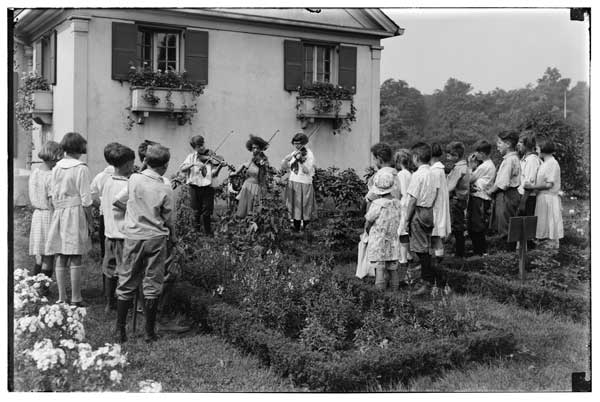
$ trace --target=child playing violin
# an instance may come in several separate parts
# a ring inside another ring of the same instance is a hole
[[[245,171],[246,178],[236,199],[239,201],[236,214],[237,218],[242,218],[260,211],[262,193],[267,183],[268,161],[267,157],[263,153],[268,147],[268,142],[258,136],[250,135],[250,139],[246,142],[246,147],[253,155],[251,161],[240,166],[232,175],[238,175]]]
[[[187,175],[186,182],[189,186],[190,196],[190,205],[196,214],[196,222],[199,227],[202,225],[206,235],[212,236],[211,222],[211,218],[214,208],[214,189],[212,185],[213,178],[217,177],[221,169],[225,165],[222,161],[215,158],[205,146],[205,141],[202,136],[196,135],[190,139],[190,145],[195,151],[187,156],[179,168],[180,171]]]

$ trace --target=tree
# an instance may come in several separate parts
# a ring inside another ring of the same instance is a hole
[[[422,135],[426,121],[426,114],[425,103],[422,94],[414,88],[409,87],[406,81],[389,79],[382,84],[380,92],[380,128],[381,140],[388,143],[394,148],[398,148],[406,145],[407,138],[417,137]]]

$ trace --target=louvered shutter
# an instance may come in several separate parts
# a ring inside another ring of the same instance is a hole
[[[48,74],[48,82],[52,85],[56,85],[56,54],[57,49],[56,42],[57,35],[56,31],[53,31],[50,36],[49,41],[49,49],[48,47],[49,54],[48,61],[49,59]]]
[[[195,81],[206,85],[208,82],[208,57],[209,53],[208,32],[202,31],[187,30],[185,34],[185,56],[184,67],[188,77],[191,81]]]
[[[344,88],[351,89],[353,93],[356,93],[356,81],[357,49],[356,47],[340,46],[339,53],[339,65],[338,84]]]
[[[138,30],[136,24],[128,23],[112,22],[112,79],[119,80],[127,80],[130,66],[130,62],[137,66],[137,55],[136,51],[137,37]]]
[[[296,90],[302,85],[303,77],[303,47],[301,41],[284,40],[284,88],[289,91]]]
[[[42,67],[43,54],[42,56],[42,39],[39,40],[39,41],[35,43],[34,47],[35,51],[35,73],[39,75],[40,76],[42,76],[43,72]]]

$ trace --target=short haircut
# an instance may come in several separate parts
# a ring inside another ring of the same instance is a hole
[[[38,157],[45,162],[53,161],[57,161],[61,159],[64,153],[59,143],[52,141],[47,141],[42,147],[38,153]]]
[[[304,133],[300,132],[296,134],[295,134],[291,141],[292,143],[296,142],[300,142],[302,146],[303,145],[306,145],[308,142],[308,138]]]
[[[128,162],[135,160],[135,152],[130,148],[124,145],[116,143],[116,145],[110,151],[108,157],[112,166],[118,168],[124,165]]]
[[[152,168],[156,168],[161,167],[165,165],[169,162],[170,158],[170,153],[168,148],[158,144],[157,145],[153,145],[147,148],[145,159],[146,164]]]
[[[498,138],[499,138],[503,141],[510,144],[513,149],[515,148],[518,142],[519,138],[519,133],[515,131],[511,130],[505,130],[507,131],[503,131],[498,134]]]
[[[416,156],[417,156],[418,160],[423,163],[429,163],[429,162],[431,158],[431,148],[429,144],[422,142],[418,142],[411,147],[411,153]]]
[[[104,151],[103,152],[105,160],[109,165],[113,165],[111,158],[111,151],[116,148],[122,145],[116,142],[111,142],[104,147]]]
[[[143,162],[145,157],[147,148],[152,145],[158,145],[159,143],[149,140],[145,139],[138,147],[138,156],[141,162]]]
[[[393,157],[393,153],[391,148],[388,144],[380,142],[376,144],[371,147],[371,152],[375,157],[379,157],[382,161],[386,163],[390,163],[391,162]]]
[[[190,140],[190,145],[193,149],[194,148],[198,146],[203,146],[205,142],[205,140],[203,136],[199,135],[194,135]]]
[[[551,140],[547,138],[542,138],[538,140],[537,144],[540,148],[540,152],[546,154],[551,154],[555,152],[556,150],[555,143]]]
[[[443,150],[440,144],[438,143],[432,143],[431,148],[431,156],[434,157],[438,158],[442,156],[443,154]]]
[[[526,149],[530,150],[534,150],[536,146],[536,137],[534,132],[529,130],[522,132],[519,137],[519,139],[523,144]]]
[[[463,158],[465,150],[464,144],[461,142],[457,141],[453,141],[446,145],[446,152],[454,155],[458,156],[459,159]]]
[[[64,152],[68,154],[83,154],[87,153],[87,140],[78,133],[74,132],[70,132],[65,134],[61,141],[60,145]]]
[[[410,152],[410,150],[403,148],[398,150],[395,154],[395,161],[396,165],[400,164],[410,171],[412,171],[414,168],[412,161],[412,156]]]
[[[483,139],[480,139],[482,140],[478,140],[474,145],[474,148],[476,152],[480,152],[485,154],[489,156],[490,155],[492,150],[492,146],[487,140]]]

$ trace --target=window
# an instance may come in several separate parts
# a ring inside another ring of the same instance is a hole
[[[38,74],[44,78],[52,85],[56,85],[56,32],[54,31],[42,37],[35,45],[36,53],[36,64],[35,68]]]
[[[140,66],[147,66],[155,71],[158,70],[165,71],[170,70],[179,71],[179,53],[180,33],[175,31],[158,31],[145,28],[140,28],[137,37],[137,58],[140,62]]]
[[[321,82],[328,83],[332,81],[332,47],[305,44],[303,47],[304,53],[304,76],[303,80],[305,84],[316,82]]]

